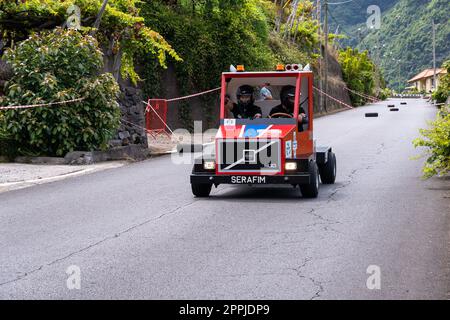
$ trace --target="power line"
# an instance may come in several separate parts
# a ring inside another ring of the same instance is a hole
[[[329,9],[328,8],[328,12],[333,21],[338,25],[339,25],[343,32],[343,34],[344,34],[350,38],[354,38],[356,36],[351,32],[349,32],[345,27],[344,29],[343,24],[338,21],[337,20],[333,15]],[[365,39],[365,38],[359,42],[359,45],[361,45],[366,49],[364,50],[368,50],[367,46],[363,43]]]
[[[333,2],[328,2],[329,5],[337,5],[349,3],[355,1],[353,0],[346,0],[348,1],[337,2],[331,3]]]

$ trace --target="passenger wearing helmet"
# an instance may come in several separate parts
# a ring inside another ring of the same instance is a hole
[[[281,104],[273,108],[270,112],[270,116],[271,116],[277,113],[282,113],[291,115],[293,118],[294,114],[295,92],[295,87],[290,85],[282,87],[280,95]],[[303,124],[307,124],[309,120],[304,109],[300,106],[298,119],[299,125],[299,131],[303,131]]]
[[[240,119],[248,119],[261,118],[262,114],[261,108],[254,105],[254,88],[248,85],[244,85],[239,87],[236,94],[237,98],[237,104],[231,104],[232,108],[230,110],[233,114],[235,118]]]

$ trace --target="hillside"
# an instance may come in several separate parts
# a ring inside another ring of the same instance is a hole
[[[311,64],[314,68],[317,64],[317,22],[310,17],[314,9],[311,2],[306,2],[298,13],[302,18],[297,31],[292,31],[296,36],[296,41],[288,40],[283,29],[289,12],[286,10],[280,32],[274,32],[277,8],[273,1],[259,0],[235,1],[225,0],[214,3],[198,3],[193,5],[190,1],[173,3],[160,0],[148,2],[142,7],[142,14],[145,19],[145,23],[161,34],[175,49],[184,60],[179,63],[172,63],[167,70],[158,67],[153,61],[145,60],[141,61],[145,80],[142,84],[145,94],[150,97],[164,97],[171,98],[214,88],[220,86],[220,76],[223,71],[227,71],[230,65],[244,64],[247,70],[273,70],[278,63],[292,63]],[[200,98],[192,99],[187,102],[174,103],[170,105],[168,117],[169,123],[176,127],[181,126],[188,128],[193,124],[192,120],[203,120],[209,125],[214,125],[218,118],[218,94],[211,94]],[[330,93],[350,104],[348,93],[342,89],[345,85],[342,79],[342,73],[335,54],[330,59]],[[341,107],[330,100],[329,110]]]
[[[348,39],[341,41],[341,45],[353,44],[362,49],[368,49],[375,61],[379,63],[389,86],[396,89],[403,89],[406,85],[406,80],[425,68],[432,67],[432,19],[437,24],[436,41],[436,57],[438,67],[444,61],[450,57],[450,26],[449,22],[450,6],[448,0],[412,0],[378,1],[355,0],[354,2],[334,6],[330,6],[332,29],[339,23],[341,32],[347,35]],[[372,4],[379,5],[382,11],[381,30],[369,31],[365,23],[367,6]]]

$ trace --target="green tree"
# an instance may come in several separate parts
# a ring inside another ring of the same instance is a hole
[[[77,150],[92,150],[105,148],[114,131],[118,127],[120,112],[116,101],[119,90],[118,85],[110,73],[98,74],[103,64],[102,54],[95,39],[89,35],[84,36],[75,30],[65,30],[58,28],[53,31],[34,34],[28,39],[22,42],[14,49],[9,49],[4,56],[14,70],[14,74],[6,86],[6,96],[0,99],[0,105],[23,105],[65,101],[78,98],[84,98],[81,102],[28,109],[0,111],[0,139],[3,138],[3,147],[17,154],[61,156],[70,151]],[[6,140],[9,148],[4,146]]]
[[[444,62],[442,68],[446,69],[447,73],[443,75],[440,79],[439,85],[436,91],[434,92],[433,93],[432,98],[438,102],[436,103],[442,103],[446,102],[446,101],[450,95],[450,60],[446,60],[448,61]]]
[[[139,79],[134,67],[134,61],[137,56],[150,55],[158,59],[159,63],[165,68],[168,55],[179,62],[181,59],[172,47],[161,35],[145,25],[138,6],[142,2],[137,0],[109,0],[103,13],[100,27],[95,33],[104,52],[114,63],[109,67],[117,81],[120,73],[125,77],[130,77],[135,84]],[[0,27],[2,31],[0,36],[9,46],[13,46],[15,42],[27,39],[30,33],[47,29],[51,29],[64,24],[68,17],[68,9],[74,5],[80,7],[82,31],[90,32],[98,19],[104,0],[50,0],[46,1],[36,0],[24,0],[22,1],[0,1]]]
[[[360,52],[356,49],[348,48],[344,50],[339,51],[339,61],[341,65],[344,79],[349,89],[369,95],[373,95],[373,91],[375,84],[376,69],[374,64],[370,59],[367,51]],[[350,96],[353,104],[358,105],[364,104],[365,102],[364,98],[350,92]]]

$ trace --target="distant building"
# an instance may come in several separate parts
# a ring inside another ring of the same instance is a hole
[[[432,91],[439,86],[440,77],[447,73],[447,69],[436,68],[436,78],[437,86],[434,85],[434,69],[426,69],[407,81],[411,86],[407,88],[415,87],[419,92],[424,92],[428,93],[428,92]]]

